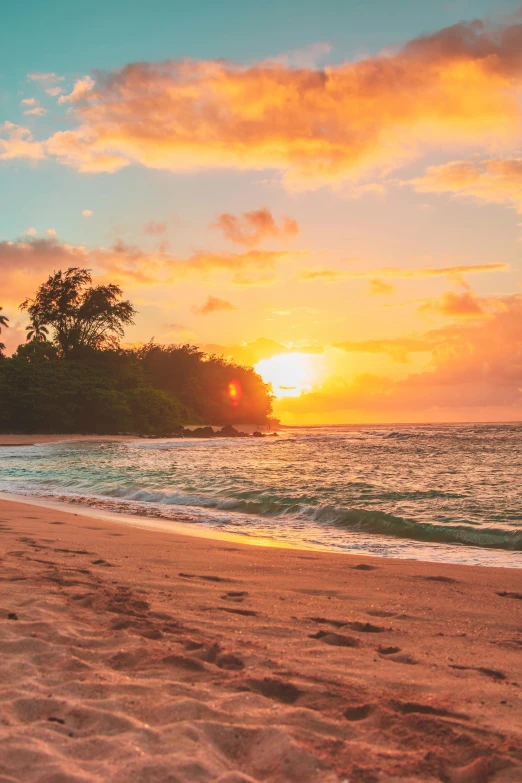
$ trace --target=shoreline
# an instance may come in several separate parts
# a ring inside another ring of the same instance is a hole
[[[76,513],[92,518],[107,519],[126,526],[183,535],[212,540],[236,542],[252,546],[314,552],[326,552],[343,556],[351,554],[388,560],[464,565],[474,567],[522,570],[522,554],[520,550],[501,547],[474,546],[468,543],[430,540],[416,537],[361,531],[346,527],[346,538],[338,542],[323,542],[311,530],[299,540],[297,536],[271,535],[263,525],[264,517],[259,517],[261,528],[258,534],[248,532],[251,521],[248,514],[231,510],[225,512],[232,518],[224,526],[232,529],[219,529],[224,524],[219,517],[220,509],[203,506],[174,505],[163,508],[160,503],[149,507],[144,503],[139,507],[130,503],[126,507],[124,497],[120,503],[106,501],[96,496],[75,497],[57,493],[46,496],[0,492],[0,498]],[[141,439],[128,436],[56,435],[23,436],[27,442],[11,442],[22,436],[0,435],[0,447],[26,446],[61,442],[96,443],[118,443],[141,442]],[[236,533],[234,528],[245,524],[242,532]]]
[[[83,783],[176,780],[192,783],[341,783],[346,780],[384,782],[514,783],[522,778],[522,684],[520,680],[520,653],[522,646],[522,601],[520,573],[515,569],[435,563],[247,545],[241,543],[123,526],[120,522],[0,498],[0,696],[7,723],[0,724],[0,776],[25,783],[60,776]]]
[[[414,539],[403,539],[392,536],[387,537],[381,534],[379,540],[388,538],[390,546],[397,546],[397,542],[405,542],[424,547],[424,557],[419,553],[406,552],[402,555],[377,554],[362,550],[351,550],[337,551],[325,545],[290,542],[279,539],[220,530],[197,522],[177,520],[158,516],[102,509],[84,502],[75,502],[72,497],[67,501],[50,499],[34,495],[25,495],[0,491],[0,500],[32,505],[38,508],[55,510],[118,524],[131,529],[138,529],[215,541],[221,541],[241,544],[245,546],[308,552],[321,552],[340,557],[353,556],[388,561],[426,563],[460,567],[506,569],[521,573],[522,564],[498,564],[486,562],[477,562],[471,563],[445,559],[441,554],[440,559],[432,555],[445,546],[451,552],[464,551],[479,557],[480,553],[491,553],[491,558],[498,553],[519,555],[518,550],[502,550],[491,548],[418,541]],[[212,512],[207,509],[195,507],[202,516],[209,516]],[[367,537],[378,538],[367,533]],[[187,515],[191,508],[186,506]]]

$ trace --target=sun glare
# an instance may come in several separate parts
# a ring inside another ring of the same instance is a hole
[[[266,383],[270,383],[275,397],[296,397],[310,390],[317,383],[319,374],[318,357],[311,354],[297,352],[293,353],[281,354],[259,361],[255,366],[256,370]]]

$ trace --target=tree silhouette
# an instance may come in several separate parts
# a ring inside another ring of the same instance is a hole
[[[4,315],[3,316],[1,312],[3,309],[2,305],[1,307],[0,305],[0,334],[2,330],[2,327],[7,328],[8,328],[8,323],[9,319]],[[1,342],[0,343],[0,353],[5,349],[5,345]]]
[[[34,298],[25,300],[20,306],[22,310],[27,310],[33,324],[52,329],[54,341],[59,348],[61,355],[67,358],[80,353],[86,348],[99,350],[111,343],[115,338],[124,336],[124,325],[134,323],[135,309],[129,301],[121,300],[122,294],[120,287],[114,284],[92,286],[90,270],[73,267],[53,274],[38,289]]]
[[[28,326],[26,328],[27,333],[26,338],[26,342],[34,341],[38,342],[42,342],[46,341],[49,333],[49,330],[39,322],[37,321],[32,323]]]

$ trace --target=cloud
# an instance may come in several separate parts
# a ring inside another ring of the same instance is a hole
[[[376,295],[388,295],[392,294],[395,290],[395,286],[391,283],[387,283],[382,280],[376,278],[369,281],[369,293]]]
[[[80,171],[114,171],[131,163],[172,171],[216,168],[282,171],[287,183],[313,186],[361,174],[376,167],[389,169],[431,147],[473,147],[494,143],[498,148],[515,140],[520,132],[519,92],[522,85],[522,23],[515,20],[501,28],[479,21],[459,24],[412,41],[397,51],[322,68],[263,62],[249,65],[220,61],[177,61],[130,64],[119,70],[96,73],[96,83],[88,76],[78,80],[70,94],[61,96],[60,101],[71,106],[70,116],[78,124],[71,130],[58,132],[47,141],[48,153]]]
[[[287,421],[344,422],[354,421],[499,420],[519,419],[522,414],[522,295],[512,295],[503,299],[503,308],[480,321],[451,324],[443,328],[416,335],[372,341],[347,341],[338,345],[343,351],[364,351],[388,354],[401,360],[410,353],[425,352],[429,360],[424,369],[397,379],[373,374],[335,376],[312,393],[279,401],[275,412],[285,417]]]
[[[45,158],[45,153],[43,143],[34,140],[29,129],[23,127],[7,121],[0,125],[0,160],[13,160],[19,158],[24,158],[35,161]],[[8,138],[1,138],[4,134]]]
[[[432,351],[438,343],[437,338],[432,338],[428,335],[410,336],[403,338],[388,338],[364,340],[347,340],[333,345],[334,348],[350,353],[384,354],[389,356],[395,361],[402,363],[409,361],[410,355],[414,353],[424,353]]]
[[[57,231],[53,228],[50,228],[46,229],[46,234],[51,237],[56,237],[57,235]]]
[[[35,98],[27,98],[22,100],[19,102],[23,105],[29,106],[33,106],[37,104],[37,102]]]
[[[48,113],[47,110],[40,106],[38,106],[31,109],[26,110],[23,112],[24,116],[43,116]]]
[[[280,238],[288,238],[296,235],[300,231],[297,221],[284,215],[280,226],[278,226],[270,210],[265,207],[260,209],[244,213],[239,217],[229,213],[222,213],[212,227],[220,230],[226,238],[234,243],[252,247],[259,245],[266,239]]]
[[[147,234],[155,235],[165,233],[167,229],[167,222],[156,222],[152,220],[146,223],[143,230]]]
[[[228,301],[209,295],[205,303],[201,306],[193,306],[192,311],[196,314],[205,315],[221,311],[233,311],[238,309]]]
[[[62,88],[55,86],[57,87],[52,87],[45,89],[45,93],[51,97],[55,97],[59,95],[63,92]]]
[[[64,76],[60,76],[53,72],[36,72],[28,74],[27,78],[32,81],[43,82],[52,82],[63,81],[65,77]]]
[[[34,238],[34,229],[28,229],[29,238],[16,241],[0,241],[0,270],[4,272],[15,270],[38,271],[75,265],[85,265],[89,258],[89,252],[84,248],[59,243],[54,237],[44,238]]]
[[[26,230],[25,235],[33,237],[37,235],[38,232],[37,232],[36,228],[32,227],[30,227],[30,228]]]
[[[76,131],[60,131],[56,133],[42,145],[48,155],[53,156],[62,164],[71,166],[84,173],[92,173],[105,172],[114,173],[129,163],[119,155],[113,155],[105,151],[106,145],[99,145],[95,136],[89,133],[88,129],[84,128]]]
[[[418,192],[429,193],[450,193],[460,197],[471,198],[484,203],[505,204],[522,213],[522,158],[515,158],[509,159],[498,158],[478,161],[454,161],[443,165],[429,167],[423,177],[413,179],[409,182]]]
[[[361,271],[349,271],[338,269],[319,268],[315,269],[306,269],[298,274],[297,279],[303,281],[312,281],[335,282],[341,279],[347,279],[374,278],[372,282],[381,285],[387,285],[380,280],[375,278],[393,278],[402,279],[438,277],[445,277],[457,281],[461,280],[462,275],[472,273],[487,273],[501,271],[505,272],[509,270],[509,265],[505,263],[481,264],[460,265],[441,267],[421,267],[414,269],[410,269],[395,267],[386,267]]]
[[[58,100],[58,104],[75,103],[83,100],[93,89],[96,82],[88,75],[76,81],[73,90],[67,95],[61,95]]]
[[[127,286],[172,284],[182,279],[218,276],[236,285],[256,285],[262,282],[272,281],[275,277],[277,265],[291,257],[284,252],[252,250],[242,253],[224,254],[200,251],[182,259],[166,252],[148,252],[137,246],[117,240],[109,247],[97,247],[75,246],[60,242],[53,236],[36,238],[32,231],[29,235],[16,241],[0,241],[0,270],[3,287],[18,297],[21,289],[26,296],[29,289],[41,281],[42,275],[73,266],[87,267],[103,278]]]
[[[486,300],[480,298],[472,290],[468,290],[461,292],[447,292],[437,298],[432,299],[425,303],[419,306],[419,312],[439,314],[444,316],[457,317],[475,317],[484,315],[486,311]]]
[[[93,211],[89,209],[84,209],[81,214],[82,214],[83,217],[90,217],[93,215]]]

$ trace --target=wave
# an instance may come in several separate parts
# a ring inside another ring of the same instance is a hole
[[[284,522],[301,525],[311,523],[325,528],[332,527],[353,532],[362,532],[427,543],[456,544],[483,548],[522,551],[522,530],[454,523],[428,523],[398,516],[374,509],[348,508],[330,505],[314,505],[293,499],[267,497],[247,498],[228,498],[217,496],[177,492],[153,491],[137,488],[106,486],[82,487],[81,500],[73,490],[71,500],[88,503],[119,501],[132,506],[132,513],[169,517],[168,507],[182,507],[186,509],[205,509],[276,520],[284,526]],[[239,523],[236,517],[234,524]]]

